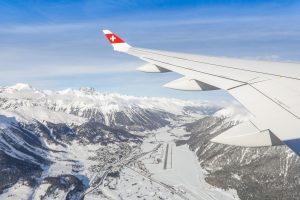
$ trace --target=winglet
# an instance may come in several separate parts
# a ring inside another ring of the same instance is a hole
[[[132,47],[123,40],[115,34],[108,30],[103,30],[103,32],[106,37],[113,47],[115,51],[126,52]]]

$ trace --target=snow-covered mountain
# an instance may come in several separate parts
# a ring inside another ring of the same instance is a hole
[[[18,84],[8,87],[0,87],[0,106],[1,112],[8,116],[16,116],[18,120],[29,121],[36,119],[40,121],[47,121],[57,123],[80,124],[89,119],[94,119],[108,126],[116,126],[132,130],[143,130],[144,128],[153,129],[160,127],[169,123],[169,119],[172,119],[179,115],[194,114],[207,114],[215,112],[220,107],[207,102],[202,102],[186,101],[174,99],[143,97],[137,97],[122,95],[114,93],[100,93],[91,88],[69,89],[61,91],[44,91],[38,90],[27,84]]]
[[[42,91],[25,84],[18,84],[8,87],[0,87],[0,177],[5,177],[0,179],[0,200],[5,199],[100,199],[189,199],[193,200],[204,199],[300,199],[300,159],[286,147],[242,148],[210,143],[209,140],[231,127],[247,119],[247,114],[243,108],[235,102],[217,104],[209,102],[147,97],[138,97],[98,92],[91,88],[71,89],[60,91]]]

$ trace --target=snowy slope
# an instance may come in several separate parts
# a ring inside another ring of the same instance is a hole
[[[241,115],[239,108],[229,106],[217,112],[211,116],[207,116],[186,125],[186,130],[191,132],[191,136],[187,140],[181,143],[188,144],[191,149],[195,151],[202,166],[207,172],[206,181],[210,184],[226,189],[232,188],[236,190],[238,195],[242,199],[249,199],[253,200],[260,199],[274,199],[278,200],[287,199],[300,199],[300,181],[300,160],[298,156],[287,147],[285,145],[281,146],[254,148],[248,148],[232,146],[228,145],[216,144],[209,142],[212,138],[245,119],[245,115]]]

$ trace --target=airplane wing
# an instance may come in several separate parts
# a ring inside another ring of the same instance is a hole
[[[174,72],[182,75],[184,77],[166,84],[165,87],[181,90],[207,91],[221,89],[226,90],[252,114],[249,121],[236,126],[221,134],[212,139],[212,142],[249,147],[269,146],[286,144],[295,152],[300,155],[300,68],[300,64],[259,61],[207,56],[195,55],[139,48],[132,47],[123,40],[109,30],[104,30],[103,32],[112,45],[114,50],[126,53],[139,58],[147,62],[147,64],[139,68],[140,71],[157,73]]]

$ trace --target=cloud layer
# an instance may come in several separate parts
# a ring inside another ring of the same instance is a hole
[[[164,1],[146,1],[139,3],[132,1],[106,1],[80,1],[67,1],[63,4],[51,2],[38,3],[34,1],[22,2],[11,4],[0,0],[0,10],[3,14],[0,18],[0,71],[0,85],[7,85],[19,82],[26,82],[42,89],[60,89],[72,86],[92,86],[103,91],[114,91],[136,95],[172,96],[194,98],[230,98],[223,93],[197,94],[174,92],[159,86],[179,76],[173,74],[160,76],[144,75],[133,70],[144,63],[129,56],[113,52],[110,46],[101,33],[102,29],[111,29],[131,44],[140,47],[179,51],[200,54],[278,60],[300,60],[300,53],[298,49],[300,42],[299,5],[293,1],[282,3],[275,1],[264,3],[249,3],[225,4],[219,2],[215,4],[195,3],[195,1],[189,1],[185,4],[175,1],[175,5],[169,5]]]

